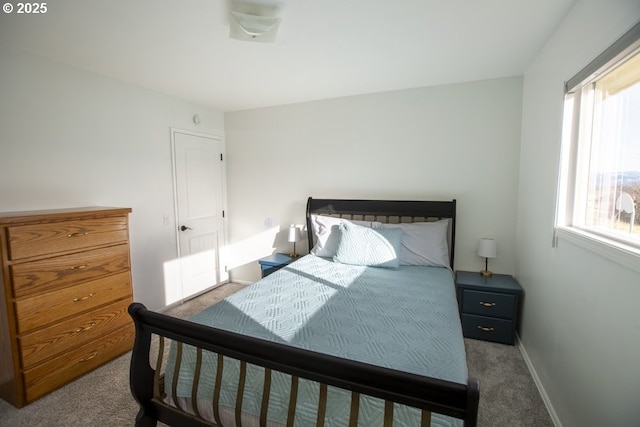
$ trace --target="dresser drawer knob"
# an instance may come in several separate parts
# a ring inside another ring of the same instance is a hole
[[[484,332],[493,332],[494,330],[494,328],[490,327],[477,326],[479,327],[477,328]]]
[[[75,233],[69,233],[67,236],[67,238],[70,238],[83,236],[88,234],[88,232],[79,232]]]
[[[93,352],[92,355],[89,356],[85,358],[79,360],[79,362],[85,362],[90,360],[94,358],[98,355],[98,352]]]
[[[74,332],[78,333],[86,331],[91,329],[96,326],[96,322],[93,322],[89,325],[84,327],[80,327]]]
[[[94,296],[94,293],[92,293],[88,295],[83,297],[75,298],[73,300],[74,302],[78,302],[86,300]]]
[[[485,307],[493,307],[497,304],[494,302],[480,302],[480,306],[481,305]]]

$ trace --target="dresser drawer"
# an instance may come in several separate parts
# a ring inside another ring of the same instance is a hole
[[[465,337],[508,344],[513,344],[514,340],[514,325],[513,321],[506,320],[473,315],[463,314],[461,318],[464,335]]]
[[[30,257],[53,254],[108,244],[115,244],[128,241],[127,216],[115,217],[91,218],[69,221],[7,227],[9,246],[9,259],[14,260]]]
[[[462,293],[462,312],[466,314],[475,314],[485,316],[498,317],[506,319],[513,319],[516,307],[516,296],[508,294],[504,294],[492,292],[475,291],[465,289]]]
[[[48,358],[86,343],[128,325],[132,324],[132,320],[128,314],[127,309],[132,300],[128,298],[105,307],[79,316],[23,336],[19,338],[21,353],[22,367],[27,368]]]
[[[14,281],[14,297],[19,298],[31,294],[47,292],[81,282],[122,271],[129,270],[129,248],[127,244],[93,250],[75,254],[44,259],[31,262],[12,264],[11,269]]]
[[[131,299],[131,288],[130,273],[126,271],[117,274],[67,287],[56,291],[27,298],[16,300],[15,305],[17,317],[17,329],[20,334],[96,308],[123,298]]]
[[[23,376],[25,387],[26,401],[30,402],[47,393],[92,370],[131,349],[134,337],[134,329],[132,325],[111,333],[95,341],[85,344],[33,368],[24,371]]]

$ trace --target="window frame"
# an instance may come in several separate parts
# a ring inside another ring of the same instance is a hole
[[[640,50],[640,21],[620,38],[575,75],[565,82],[565,94],[563,111],[562,134],[555,219],[554,224],[553,246],[557,247],[559,237],[563,239],[640,272],[640,243],[630,242],[623,237],[617,238],[607,233],[599,233],[592,229],[573,224],[575,205],[577,207],[576,196],[580,196],[576,191],[581,178],[577,173],[581,159],[577,156],[586,156],[591,157],[590,150],[579,149],[580,143],[579,134],[591,133],[591,118],[585,119],[582,108],[575,108],[574,104],[578,102],[582,105],[590,100],[583,99],[585,86],[592,84],[615,67],[621,61]]]

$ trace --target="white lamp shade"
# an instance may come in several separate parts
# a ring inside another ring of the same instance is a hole
[[[478,248],[478,256],[486,258],[495,258],[497,250],[496,245],[496,240],[489,238],[482,238],[479,243]]]
[[[299,232],[298,228],[295,225],[291,224],[289,229],[288,238],[288,242],[296,242],[300,240]]]

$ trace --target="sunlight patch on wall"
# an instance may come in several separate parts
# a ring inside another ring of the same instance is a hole
[[[278,225],[238,242],[220,248],[221,265],[226,265],[229,270],[258,260],[273,253],[275,249],[275,242],[276,236],[280,231],[280,226]]]
[[[180,268],[179,259],[173,259],[163,263],[164,281],[165,306],[176,303],[182,300],[182,291],[180,281]]]

